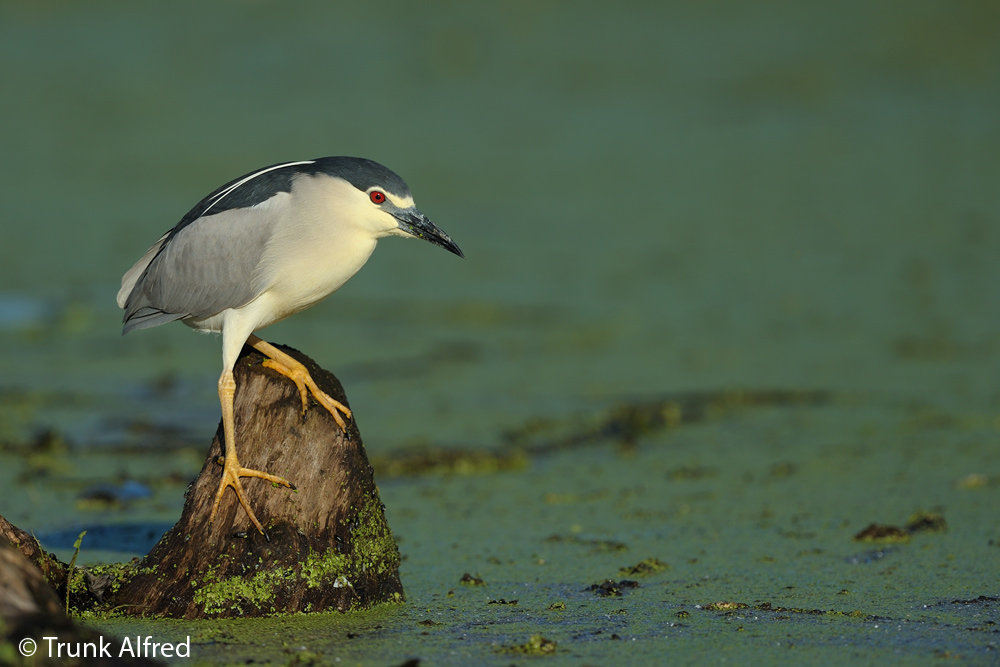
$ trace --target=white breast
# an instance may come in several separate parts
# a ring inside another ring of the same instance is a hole
[[[358,198],[353,186],[338,180],[322,178],[298,178],[295,184],[294,201],[310,202],[283,210],[254,277],[255,289],[260,295],[244,308],[259,313],[259,329],[313,305],[341,287],[364,265],[376,247],[377,239],[368,229],[352,222],[357,213],[350,210],[350,203]]]

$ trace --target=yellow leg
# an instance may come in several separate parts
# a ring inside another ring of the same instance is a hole
[[[301,396],[303,414],[308,408],[308,397],[307,388],[318,403],[328,410],[343,431],[347,431],[346,424],[340,413],[349,419],[352,413],[349,408],[331,397],[318,387],[306,368],[301,363],[272,345],[251,334],[246,343],[269,358],[264,361],[264,365],[291,379],[296,385]]]
[[[256,477],[292,488],[291,484],[285,479],[259,471],[242,467],[238,460],[235,442],[234,408],[235,382],[231,370],[225,370],[219,382],[219,395],[222,408],[225,452],[222,477],[219,488],[216,494],[208,523],[213,521],[227,487],[232,487],[245,511],[256,528],[263,534],[263,528],[251,509],[246,498],[239,477]]]

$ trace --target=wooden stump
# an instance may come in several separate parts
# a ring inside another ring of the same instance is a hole
[[[245,347],[236,365],[235,428],[240,464],[284,477],[297,487],[296,491],[254,478],[241,479],[249,504],[267,532],[262,536],[250,522],[232,489],[226,490],[213,524],[207,523],[220,479],[223,431],[221,423],[199,476],[187,489],[182,517],[138,565],[128,564],[97,582],[91,573],[84,590],[97,601],[90,608],[115,610],[129,615],[195,618],[250,616],[359,608],[382,602],[402,602],[403,592],[398,574],[399,556],[357,427],[350,419],[346,437],[326,410],[312,402],[304,415],[296,386],[288,379],[262,365],[263,355]],[[305,365],[320,388],[346,406],[347,401],[339,381],[302,354],[290,348],[282,348]],[[35,540],[21,540],[20,550],[38,565],[45,565],[55,574],[48,579],[58,589],[58,562],[43,553],[44,559],[28,554]],[[78,598],[77,608],[88,607]]]

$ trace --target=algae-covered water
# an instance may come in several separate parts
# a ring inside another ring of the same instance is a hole
[[[217,425],[220,340],[171,325],[122,337],[114,296],[122,272],[193,204],[218,185],[259,165],[329,154],[363,155],[381,161],[406,177],[420,208],[462,245],[465,262],[426,244],[387,239],[360,273],[329,301],[264,331],[264,338],[294,346],[339,375],[351,400],[401,552],[406,604],[347,614],[195,623],[88,618],[85,622],[115,634],[191,640],[191,663],[358,664],[661,664],[665,662],[996,662],[1000,613],[1000,261],[1000,14],[993,3],[436,3],[177,3],[162,11],[120,2],[0,5],[0,175],[0,438],[0,513],[68,561],[78,534],[87,529],[78,563],[108,562],[142,554],[175,520]]]

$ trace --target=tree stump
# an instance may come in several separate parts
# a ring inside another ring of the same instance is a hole
[[[242,478],[249,504],[265,528],[266,536],[256,531],[231,488],[226,490],[213,524],[207,523],[220,479],[223,432],[221,421],[199,477],[188,487],[182,517],[138,564],[126,564],[97,581],[91,573],[86,582],[87,591],[99,601],[93,607],[111,609],[130,615],[188,618],[217,618],[360,608],[383,602],[402,602],[403,592],[397,571],[400,559],[356,424],[350,419],[346,436],[325,409],[313,403],[303,415],[295,383],[262,365],[263,355],[245,346],[235,366],[236,393],[234,406],[237,449],[241,465],[282,476],[297,487],[297,491],[254,478]],[[282,348],[306,366],[320,389],[347,406],[347,400],[338,379],[295,350]],[[18,548],[34,561],[58,572],[51,564],[25,552],[32,545],[25,543]],[[87,607],[77,596],[77,608]]]

